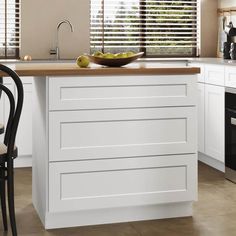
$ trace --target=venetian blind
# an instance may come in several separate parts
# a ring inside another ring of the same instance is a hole
[[[19,56],[20,40],[20,4],[19,0],[0,0],[0,58],[18,58]]]
[[[99,50],[106,52],[113,52],[113,53],[125,51],[144,51],[146,56],[196,56],[199,46],[199,0],[130,0],[126,1],[116,0],[91,0],[90,17],[91,24],[90,31],[90,42],[91,52]]]

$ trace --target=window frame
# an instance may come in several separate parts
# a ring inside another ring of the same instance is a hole
[[[167,55],[159,55],[161,54],[155,55],[147,55],[147,47],[145,47],[146,43],[145,36],[144,32],[146,31],[145,22],[146,24],[146,18],[142,13],[141,22],[140,38],[141,44],[140,42],[139,52],[144,52],[143,57],[146,58],[172,58],[170,57],[184,58],[199,57],[200,46],[200,33],[199,33],[200,29],[198,27],[196,30],[192,30],[193,34],[190,36],[194,36],[195,34],[196,32],[199,37],[197,35],[196,41],[196,47],[192,47],[192,51],[191,55],[187,54],[183,54]],[[104,45],[105,47],[104,38],[104,13],[103,15],[103,19],[102,21],[103,27],[102,31],[103,39],[101,43],[102,44],[101,49],[102,47],[102,51],[104,54]],[[146,9],[146,2],[142,0],[139,0],[140,11],[142,11]],[[199,19],[198,19],[200,16],[199,11],[201,10],[197,10],[197,14],[195,18],[198,26],[199,22]],[[104,12],[104,0],[101,0],[102,8],[103,14]],[[200,1],[199,0],[196,0],[197,4],[197,8],[200,3]],[[90,52],[92,49],[90,44],[90,46]],[[90,16],[90,21],[91,19],[91,14]]]
[[[4,55],[2,56],[0,56],[0,59],[19,59],[20,57],[20,7],[17,7],[17,5],[20,6],[20,0],[15,0],[15,16],[16,18],[15,23],[16,31],[15,36],[18,37],[19,37],[19,42],[18,40],[19,46],[15,48],[15,52],[14,56],[8,56],[7,49],[8,51],[7,42],[7,0],[4,0],[5,10],[4,19],[5,17],[5,22],[4,26],[5,30],[5,48],[3,49],[4,53]]]

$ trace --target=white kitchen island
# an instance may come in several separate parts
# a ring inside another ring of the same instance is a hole
[[[196,127],[197,121],[196,108],[197,74],[200,69],[189,67],[156,65],[144,63],[135,63],[124,68],[102,68],[94,66],[87,69],[80,69],[73,65],[41,65],[32,64],[15,68],[18,74],[34,76],[33,149],[33,204],[46,229],[78,226],[175,217],[192,216],[192,202],[197,199],[197,154]]]

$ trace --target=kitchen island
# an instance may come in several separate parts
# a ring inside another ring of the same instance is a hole
[[[155,63],[134,63],[123,68],[106,68],[93,65],[89,68],[81,69],[74,64],[26,64],[12,65],[20,76],[34,76],[33,149],[33,203],[45,228],[57,228],[97,224],[187,216],[192,216],[192,203],[197,197],[197,148],[196,133],[197,117],[196,113],[197,79],[199,68],[159,64]]]

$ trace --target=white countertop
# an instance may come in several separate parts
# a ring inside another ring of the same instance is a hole
[[[221,58],[216,58],[212,57],[206,58],[201,57],[199,58],[142,58],[137,60],[137,61],[144,62],[151,62],[166,63],[170,64],[175,63],[186,63],[191,62],[202,63],[213,64],[230,65],[235,66],[236,64],[236,60],[225,60]],[[29,63],[71,63],[75,62],[75,59],[63,59],[59,60],[47,59],[38,59],[30,61],[26,61],[20,60],[10,59],[6,60],[2,59],[1,61],[0,59],[0,63],[7,64]]]

